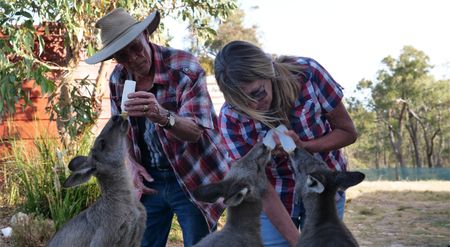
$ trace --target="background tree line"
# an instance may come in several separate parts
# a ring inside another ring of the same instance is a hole
[[[429,63],[429,58],[425,53],[410,46],[404,46],[398,58],[388,56],[381,60],[383,68],[377,72],[376,80],[360,80],[355,93],[368,96],[363,100],[352,97],[348,98],[347,102],[349,110],[359,132],[359,140],[347,149],[354,166],[372,168],[381,168],[385,167],[398,168],[412,167],[417,168],[449,167],[450,161],[450,80],[437,80],[429,73],[432,67]]]
[[[410,46],[404,46],[398,59],[388,56],[380,61],[384,68],[377,72],[377,78],[373,81],[364,79],[359,82],[353,96],[351,92],[346,92],[345,102],[359,132],[359,138],[356,143],[345,149],[352,167],[365,168],[450,167],[450,80],[436,80],[430,73],[432,66],[429,62],[429,58],[425,53]],[[216,37],[207,50],[209,56],[204,61],[204,67],[213,69],[211,59],[226,43],[237,39],[250,41],[260,46],[257,26],[244,27],[243,22],[245,14],[242,10],[238,10],[219,26]],[[362,94],[367,97],[355,97]]]
[[[433,66],[429,62],[429,58],[425,53],[410,46],[404,46],[398,58],[388,56],[381,60],[383,67],[377,74],[376,80],[372,81],[363,79],[359,82],[354,93],[346,92],[345,102],[359,133],[359,138],[356,143],[346,148],[345,150],[353,168],[401,168],[412,167],[419,168],[450,167],[450,80],[437,80],[429,73]],[[235,39],[246,40],[259,45],[258,26],[244,27],[243,22],[245,15],[243,11],[239,9],[219,26],[216,37],[207,50],[209,56],[203,55],[203,65],[212,72],[212,57],[227,43]]]

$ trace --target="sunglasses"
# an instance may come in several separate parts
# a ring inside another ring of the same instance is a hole
[[[267,91],[265,89],[264,85],[260,85],[262,86],[256,90],[253,91],[248,94],[253,100],[257,101],[261,100],[267,96]]]

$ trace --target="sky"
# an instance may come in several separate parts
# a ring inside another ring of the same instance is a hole
[[[430,57],[430,62],[434,67],[431,72],[438,79],[450,79],[450,1],[446,0],[311,0],[238,0],[239,5],[246,13],[244,25],[248,26],[257,25],[259,38],[263,49],[269,53],[312,57],[320,63],[332,76],[336,81],[342,85],[347,93],[352,93],[360,79],[375,80],[377,71],[381,68],[381,60],[389,55],[398,58],[404,45],[410,45],[423,52]],[[181,46],[179,39],[175,39],[172,46]]]

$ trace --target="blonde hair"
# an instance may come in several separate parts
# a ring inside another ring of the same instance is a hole
[[[298,83],[299,77],[303,70],[302,66],[294,62],[292,57],[281,57],[274,60],[261,49],[253,44],[243,41],[232,41],[223,47],[221,51],[216,56],[214,64],[214,71],[217,82],[220,89],[224,95],[225,100],[237,111],[243,113],[269,127],[275,127],[281,123],[290,126],[288,117],[290,110],[298,96],[299,92],[299,87]],[[249,107],[248,103],[256,101],[239,89],[242,85],[253,82],[262,79],[269,79],[272,83],[272,102],[269,112],[258,111]]]

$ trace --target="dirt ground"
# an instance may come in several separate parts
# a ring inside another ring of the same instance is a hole
[[[346,213],[344,221],[352,232],[361,246],[390,246],[394,247],[409,246],[439,246],[443,247],[450,246],[450,182],[433,181],[429,182],[365,182],[348,190]]]
[[[10,217],[14,214],[14,213],[12,208],[4,207],[2,204],[0,207],[0,229],[2,229],[8,226],[9,226]],[[5,247],[12,246],[8,238],[4,238],[2,234],[0,234],[0,247]]]
[[[446,247],[450,246],[450,181],[389,182],[380,181],[378,182],[364,182],[352,188],[347,191],[347,203],[344,221],[361,246],[411,247],[426,246]],[[5,227],[8,223],[12,210],[0,206],[0,228]],[[172,233],[167,247],[183,247],[178,233]],[[0,238],[0,246],[10,247],[11,245],[7,239]]]

